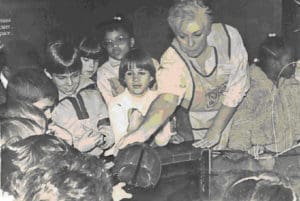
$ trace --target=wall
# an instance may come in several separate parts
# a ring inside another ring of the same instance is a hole
[[[47,43],[47,40],[54,34],[53,30],[58,30],[58,32],[65,32],[72,35],[74,38],[78,38],[87,33],[99,23],[109,19],[117,13],[122,13],[128,16],[132,20],[135,27],[135,32],[139,43],[155,57],[159,58],[161,54],[171,41],[171,33],[168,27],[166,19],[168,8],[172,4],[172,0],[29,0],[25,1],[19,0],[0,0],[0,18],[8,17],[12,19],[14,37],[24,38],[34,42],[38,48],[42,51]],[[267,33],[272,32],[280,33],[281,29],[282,5],[281,0],[211,0],[216,10],[216,20],[233,25],[238,28],[242,35],[249,53],[251,57],[255,56],[255,51],[259,43],[266,37]],[[8,37],[0,37],[0,41],[5,42]]]

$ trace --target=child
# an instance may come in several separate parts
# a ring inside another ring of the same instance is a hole
[[[16,104],[21,102],[31,104],[36,107],[43,111],[47,119],[51,119],[51,110],[58,96],[57,88],[45,74],[41,71],[34,69],[25,69],[21,70],[13,76],[8,84],[7,89],[7,105]]]
[[[102,94],[106,102],[109,103],[112,97],[114,97],[118,95],[124,91],[124,87],[120,84],[119,79],[119,71],[121,59],[132,49],[133,49],[135,45],[135,41],[132,28],[129,23],[120,17],[114,17],[114,20],[110,23],[104,25],[102,31],[104,35],[102,45],[106,51],[108,55],[108,61],[103,64],[97,71],[97,83],[98,87]],[[155,67],[158,69],[159,63],[153,58]]]
[[[82,65],[82,76],[95,80],[94,76],[99,66],[99,59],[102,54],[103,54],[102,49],[99,42],[94,38],[90,37],[84,37],[80,43],[79,48],[78,47],[79,51],[80,58]]]
[[[1,148],[3,148],[9,145],[27,137],[34,135],[40,135],[45,133],[45,127],[43,127],[39,126],[36,122],[30,119],[20,118],[4,118],[6,119],[1,119],[0,125],[0,129],[1,137],[0,142]]]
[[[74,146],[82,152],[88,152],[91,154],[99,155],[102,151],[102,149],[107,147],[112,144],[110,136],[111,134],[106,107],[100,93],[92,80],[88,78],[80,76],[82,67],[77,49],[71,44],[66,42],[58,41],[49,46],[48,53],[48,61],[46,65],[47,71],[50,75],[59,92],[59,101],[52,113],[52,119],[54,123],[64,128],[70,132],[72,136]],[[106,142],[104,145],[103,136],[105,134]]]
[[[259,66],[252,65],[250,74],[251,76],[251,88],[246,97],[239,107],[233,119],[233,123],[229,143],[229,148],[235,149],[248,150],[249,153],[256,156],[264,151],[279,152],[289,148],[297,143],[300,138],[299,132],[300,128],[298,123],[300,119],[299,102],[299,98],[300,91],[299,82],[292,77],[295,71],[295,53],[292,47],[285,42],[281,37],[272,34],[260,45],[259,54]]]
[[[51,112],[58,97],[58,92],[56,87],[53,83],[41,70],[31,69],[24,69],[13,75],[10,80],[7,87],[7,103],[3,106],[10,117],[22,117],[34,120],[38,124],[42,126],[43,119],[36,115],[33,117],[31,112],[24,114],[21,110],[27,109],[32,110],[32,106],[36,108],[43,113],[49,122],[51,118]],[[50,131],[59,137],[71,143],[72,141],[70,134],[65,130],[53,123],[44,125],[46,130]],[[25,103],[28,106],[24,106]],[[23,107],[22,109],[19,107]]]
[[[127,53],[122,59],[119,72],[119,78],[120,82],[125,89],[125,91],[111,100],[109,104],[109,113],[116,145],[122,137],[128,133],[138,128],[149,108],[152,102],[158,95],[157,91],[153,91],[149,89],[156,83],[155,76],[156,71],[151,57],[140,49],[134,49]],[[163,146],[167,144],[172,134],[170,124],[168,124],[162,129],[164,130],[155,137],[156,145]],[[112,149],[105,153],[107,154],[111,153]]]

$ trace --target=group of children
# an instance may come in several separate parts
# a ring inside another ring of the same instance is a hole
[[[97,157],[104,153],[105,156],[114,154],[115,146],[121,138],[130,132],[138,129],[152,102],[160,94],[156,89],[156,73],[159,68],[158,62],[144,51],[135,47],[135,40],[130,26],[123,21],[116,20],[111,24],[104,26],[102,30],[103,36],[101,44],[96,38],[86,37],[76,46],[69,42],[62,40],[53,41],[48,45],[43,66],[33,51],[28,55],[28,47],[17,40],[6,46],[1,54],[5,61],[2,65],[1,74],[1,82],[7,80],[7,86],[2,85],[5,90],[5,96],[0,94],[6,101],[0,107],[1,129],[1,149],[8,153],[8,160],[13,164],[8,164],[9,176],[1,186],[20,200],[44,200],[40,197],[55,192],[57,196],[53,200],[111,200],[103,197],[112,191],[111,183],[108,178],[105,167]],[[251,82],[251,88],[234,117],[229,140],[228,148],[253,152],[253,150],[279,152],[295,145],[300,138],[299,128],[300,112],[298,107],[300,91],[300,81],[294,78],[295,66],[295,51],[279,36],[269,36],[260,48],[260,58],[259,64],[250,66]],[[166,145],[176,133],[170,120],[158,131],[152,143],[161,146]],[[13,64],[8,62],[13,52],[8,52],[9,48],[18,49],[19,53]],[[103,48],[108,53],[108,60],[99,68],[99,58],[103,53]],[[87,199],[87,196],[96,196],[97,198]],[[22,188],[28,184],[32,188]],[[22,53],[22,46],[26,47]]]

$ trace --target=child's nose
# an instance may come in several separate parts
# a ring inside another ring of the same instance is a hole
[[[133,79],[134,81],[138,81],[139,77],[138,75],[133,75]]]
[[[73,81],[71,77],[68,77],[67,82],[68,85],[72,85],[73,83]]]

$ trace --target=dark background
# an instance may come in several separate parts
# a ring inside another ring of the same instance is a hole
[[[10,30],[10,36],[0,36],[0,42],[3,43],[12,38],[19,38],[26,39],[33,42],[40,51],[43,52],[48,41],[58,34],[65,33],[73,38],[77,40],[83,36],[90,33],[97,24],[108,20],[117,14],[122,14],[126,16],[133,22],[136,38],[141,47],[149,51],[154,57],[159,58],[162,53],[168,46],[172,38],[172,34],[168,26],[166,18],[168,9],[174,0],[0,0],[0,18],[11,18]],[[256,55],[256,49],[258,45],[270,32],[285,35],[294,39],[296,34],[292,32],[299,27],[300,16],[299,7],[291,0],[211,0],[215,13],[215,21],[229,24],[238,28],[243,38],[251,59]]]

